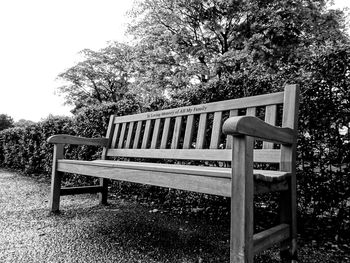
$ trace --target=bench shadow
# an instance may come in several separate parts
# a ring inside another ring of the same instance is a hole
[[[54,217],[66,220],[74,217],[78,214],[82,219],[94,223],[89,227],[84,229],[87,238],[79,241],[86,243],[87,247],[98,242],[102,250],[108,249],[110,253],[116,254],[122,251],[130,252],[134,251],[161,262],[169,259],[176,258],[178,262],[229,262],[229,228],[218,223],[208,224],[208,222],[199,218],[191,219],[159,213],[150,213],[148,208],[140,206],[139,204],[124,204],[119,203],[106,206],[95,206],[87,208],[80,208],[73,211],[69,210],[65,210]],[[265,262],[276,263],[280,261],[271,258],[267,255],[261,255],[257,258],[257,262]]]

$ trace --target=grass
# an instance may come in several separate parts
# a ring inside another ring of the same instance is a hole
[[[198,263],[211,262],[229,262],[229,227],[226,220],[221,221],[209,220],[199,213],[195,213],[191,216],[180,215],[166,211],[149,203],[142,204],[136,200],[130,199],[112,199],[109,206],[99,206],[96,195],[84,195],[63,197],[61,204],[62,213],[58,215],[49,215],[48,208],[49,182],[44,178],[25,177],[19,174],[0,169],[0,262],[131,262],[194,262]],[[299,254],[300,262],[349,262],[350,258],[349,252],[334,246],[329,240],[314,240],[301,237]],[[278,250],[273,248],[257,256],[255,262],[279,263]]]

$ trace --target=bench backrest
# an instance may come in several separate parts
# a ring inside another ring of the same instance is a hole
[[[223,121],[232,116],[245,115],[256,116],[263,119],[269,124],[296,129],[298,105],[298,87],[294,85],[286,85],[284,92],[280,92],[263,95],[242,98],[184,107],[119,117],[112,114],[106,137],[109,138],[109,147],[104,149],[103,158],[118,157],[153,158],[166,159],[216,161],[231,161],[232,151],[231,135],[226,137],[221,132]],[[272,143],[265,142],[254,150],[254,161],[264,163],[280,163],[283,150]]]

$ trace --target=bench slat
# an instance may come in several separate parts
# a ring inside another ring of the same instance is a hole
[[[248,109],[247,107],[246,114],[248,116],[256,116],[256,107],[249,107]]]
[[[120,126],[121,126],[118,122],[115,126],[115,127],[112,139],[111,148],[116,148],[118,133],[119,135]]]
[[[127,133],[127,138],[125,146],[125,148],[130,148],[131,146],[131,142],[132,136],[134,125],[135,122],[130,122],[129,126],[128,135]]]
[[[226,135],[226,149],[232,149],[232,136],[228,135],[227,137]],[[230,110],[230,112],[229,117],[233,117],[238,116],[238,110],[234,109],[236,110]]]
[[[204,144],[205,140],[206,129],[207,125],[207,113],[202,113],[201,115],[200,113],[200,118],[198,128],[196,144],[196,149],[203,149]]]
[[[126,127],[127,123],[123,123],[122,125],[121,132],[119,137],[118,148],[122,148],[124,141],[125,134],[126,130]]]
[[[178,117],[176,117],[175,123],[173,136],[172,140],[171,149],[177,149],[180,141],[180,135],[182,123],[182,117],[180,116]]]
[[[142,149],[146,149],[150,138],[151,133],[150,132],[151,124],[151,120],[147,120],[146,122],[146,126],[145,126],[143,138],[141,147]]]
[[[154,129],[151,142],[151,148],[154,149],[155,149],[157,145],[157,141],[159,136],[160,131],[160,127],[161,119],[156,119],[154,127]]]
[[[194,119],[194,115],[190,115],[187,117],[187,121],[186,124],[184,140],[183,145],[183,149],[190,149],[191,147],[193,137]]]
[[[265,122],[274,126],[276,125],[277,105],[268,105],[270,106],[266,106],[265,113]],[[263,149],[273,149],[273,143],[264,141],[263,144]]]
[[[197,166],[177,165],[161,164],[147,163],[131,162],[109,161],[105,160],[91,161],[69,160],[62,159],[58,161],[58,171],[64,172],[81,174],[99,177],[126,181],[160,186],[192,191],[218,195],[230,197],[231,193],[231,168],[225,168]],[[289,173],[272,171],[274,173],[280,173],[281,177],[274,182],[274,189],[279,189],[278,185],[283,183],[289,175]],[[269,177],[270,171],[253,170],[259,174],[264,173]],[[255,193],[260,193],[259,183],[255,189]]]
[[[220,149],[109,149],[106,156],[113,157],[126,157],[147,158],[164,159],[187,160],[214,161],[232,161],[232,153],[230,150]],[[255,149],[254,152],[254,162],[265,163],[279,163],[281,156],[279,149]]]
[[[137,123],[137,127],[136,129],[134,141],[133,146],[134,149],[138,148],[138,146],[140,138],[141,131],[142,125],[142,121],[138,121]]]
[[[210,149],[217,149],[219,145],[220,141],[219,143],[221,133],[222,125],[222,113],[221,111],[219,112],[215,112],[214,115],[213,125],[212,130],[210,146]]]
[[[160,148],[162,149],[166,149],[167,144],[170,130],[170,122],[171,118],[166,118],[164,122],[164,125],[162,135],[161,143]]]

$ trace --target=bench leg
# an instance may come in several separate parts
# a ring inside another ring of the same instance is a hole
[[[254,194],[253,181],[253,138],[246,136],[233,136],[233,143],[232,179],[231,208],[231,224],[230,259],[230,263],[252,263],[254,254],[253,251],[253,198]]]
[[[107,200],[108,192],[108,180],[104,178],[100,178],[100,186],[102,186],[102,190],[99,194],[99,201],[101,205],[106,205],[108,204]]]
[[[57,160],[63,158],[63,146],[62,144],[61,144],[54,145],[53,163],[52,168],[51,189],[51,193],[49,205],[51,212],[55,213],[59,212],[60,195],[61,187],[61,177],[62,173],[57,171]]]
[[[54,172],[56,173],[52,175],[51,186],[51,194],[49,207],[50,207],[51,212],[55,213],[59,212],[60,197],[61,183],[61,173],[59,172]]]
[[[280,208],[281,212],[281,223],[286,223],[290,225],[290,238],[282,242],[281,243],[280,252],[281,260],[286,263],[297,262],[297,234],[296,211],[296,202],[294,188],[282,193],[281,194]]]

